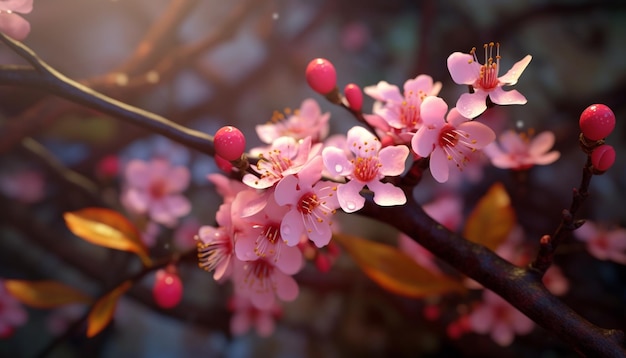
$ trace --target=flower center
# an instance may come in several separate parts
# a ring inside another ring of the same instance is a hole
[[[221,232],[217,232],[214,236],[214,240],[208,243],[205,243],[199,240],[197,241],[198,259],[198,263],[199,267],[207,271],[213,271],[225,259],[232,254],[232,243],[229,236]]]
[[[154,199],[160,199],[167,195],[167,184],[164,180],[160,179],[156,179],[150,184],[149,189],[150,196]]]
[[[409,129],[414,129],[420,122],[421,124],[421,119],[419,110],[421,102],[426,96],[426,93],[420,90],[417,93],[412,90],[405,94],[405,99],[402,103],[400,109],[400,120],[403,125]]]
[[[280,238],[280,225],[273,223],[265,226],[262,232],[262,236],[271,244],[276,244]]]
[[[464,131],[458,129],[447,122],[440,131],[438,144],[445,152],[448,160],[454,160],[457,167],[461,170],[469,160],[469,156],[471,153],[476,151],[476,140],[470,138],[470,135]]]
[[[499,82],[498,79],[499,63],[500,59],[499,50],[499,43],[490,42],[489,44],[483,44],[484,50],[485,62],[480,67],[479,77],[476,81],[473,86],[485,91],[489,91],[497,87]],[[479,63],[476,54],[476,48],[472,48],[469,54],[473,55],[475,62]],[[495,61],[494,58],[494,47],[495,49]]]
[[[297,210],[301,213],[306,215],[310,215],[313,211],[316,208],[321,204],[316,194],[310,192],[305,194],[300,198],[297,206]]]
[[[354,169],[353,174],[354,178],[362,182],[366,183],[376,178],[378,174],[379,168],[381,165],[379,162],[377,157],[371,157],[365,158],[361,157],[357,157],[354,161],[353,159]]]
[[[261,175],[262,178],[271,177],[278,179],[282,178],[282,173],[291,167],[292,163],[291,159],[285,156],[281,155],[281,151],[277,149],[274,149],[267,153],[268,155],[266,156],[262,154],[259,155],[259,160],[257,164],[257,170]]]
[[[455,127],[450,124],[445,124],[441,130],[440,132],[439,139],[439,146],[444,147],[453,147],[457,144],[458,140],[457,138],[457,134],[455,131]]]

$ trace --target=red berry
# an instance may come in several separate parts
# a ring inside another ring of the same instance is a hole
[[[363,100],[363,95],[360,87],[355,84],[351,83],[345,86],[344,93],[350,108],[354,111],[361,111]]]
[[[320,94],[325,95],[333,91],[336,86],[336,70],[331,62],[322,58],[318,58],[311,61],[306,68],[306,74],[305,74],[307,82],[313,90]]]
[[[232,126],[226,126],[219,129],[214,136],[214,145],[216,154],[225,159],[231,161],[240,159],[245,150],[246,142],[245,137],[241,131]]]
[[[218,168],[224,172],[228,174],[232,172],[233,166],[230,161],[227,160],[216,154],[214,157],[215,162]]]
[[[615,116],[611,109],[607,106],[602,104],[593,104],[585,109],[580,116],[579,124],[582,132],[585,137],[591,140],[599,140],[605,138],[614,130],[615,124]]]
[[[153,296],[157,305],[162,308],[172,308],[179,304],[182,298],[183,288],[182,283],[179,277],[176,273],[168,272],[169,270],[162,269],[157,271],[155,283],[153,287]]]
[[[610,145],[604,144],[594,149],[591,155],[591,161],[594,168],[599,171],[603,172],[609,169],[614,163],[616,158],[616,154],[614,148]]]

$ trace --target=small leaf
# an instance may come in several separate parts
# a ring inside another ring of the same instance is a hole
[[[5,280],[5,286],[8,292],[22,303],[29,306],[37,308],[53,308],[67,304],[78,303],[90,303],[93,299],[85,294],[71,287],[56,281],[37,281],[15,280]]]
[[[87,241],[100,246],[119,250],[132,252],[138,254],[145,266],[149,266],[151,263],[147,249],[141,240],[139,232],[135,226],[131,222],[118,212],[104,208],[87,208],[76,211],[64,213],[64,218],[67,226],[74,234]]]
[[[410,257],[394,247],[353,236],[342,234],[336,234],[332,237],[339,242],[354,259],[368,277],[385,289],[396,294],[408,297],[419,298],[446,293],[454,291],[463,292],[465,289],[461,283],[449,277],[435,274],[420,266]]]
[[[132,285],[132,281],[125,281],[113,290],[98,300],[92,308],[87,319],[87,337],[91,338],[98,334],[111,322],[119,299]]]
[[[479,201],[469,216],[464,231],[464,236],[470,241],[481,244],[490,249],[494,250],[507,239],[509,234],[516,224],[516,218],[515,213],[511,205],[510,199],[504,187],[501,183],[495,183]]]

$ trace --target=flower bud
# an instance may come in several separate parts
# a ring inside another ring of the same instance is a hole
[[[355,84],[351,83],[345,86],[344,93],[350,109],[357,112],[361,111],[363,100],[363,95],[360,87]]]
[[[611,109],[607,106],[602,104],[593,104],[585,109],[580,116],[579,125],[584,136],[588,139],[596,141],[605,138],[614,130],[615,124],[615,116]]]
[[[616,154],[614,148],[610,145],[604,144],[594,149],[591,155],[591,161],[594,169],[599,172],[604,172],[608,170],[615,162]]]
[[[231,126],[226,126],[219,129],[214,136],[214,146],[216,154],[225,159],[230,161],[234,161],[240,159],[245,150],[246,142],[245,137],[241,131],[235,127]]]
[[[232,173],[233,166],[230,161],[227,160],[216,154],[214,157],[214,161],[215,161],[217,167],[224,172],[228,174]]]
[[[166,269],[157,270],[155,281],[152,292],[156,303],[159,307],[167,309],[172,308],[179,304],[182,298],[183,288],[180,278],[177,274],[175,269],[173,266]]]
[[[306,80],[310,87],[319,94],[326,95],[332,92],[336,87],[336,70],[331,62],[322,58],[318,58],[311,61],[306,68]]]

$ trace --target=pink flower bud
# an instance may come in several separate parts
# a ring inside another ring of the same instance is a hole
[[[598,171],[602,172],[606,171],[613,165],[615,161],[616,155],[614,148],[610,145],[604,144],[594,149],[591,155],[591,161],[594,168]]]
[[[167,267],[169,269],[162,269],[157,271],[156,276],[156,280],[152,290],[155,301],[159,307],[167,309],[172,308],[179,304],[182,298],[183,288],[182,283],[174,268]]]
[[[225,159],[230,161],[234,161],[240,159],[245,150],[246,142],[245,137],[242,132],[235,127],[231,126],[226,126],[219,129],[214,136],[214,145],[216,154]]]
[[[585,109],[580,116],[579,124],[582,132],[585,137],[591,140],[600,140],[606,137],[614,130],[615,124],[615,116],[611,109],[607,106],[602,104],[593,104]]]
[[[336,70],[331,62],[322,58],[318,58],[311,61],[306,68],[306,80],[310,87],[319,94],[325,95],[333,91],[336,86]]]
[[[233,166],[230,161],[227,160],[216,154],[214,157],[215,162],[218,168],[224,172],[228,174],[230,174],[233,168]]]
[[[362,107],[363,99],[363,95],[360,87],[355,84],[351,83],[345,86],[344,93],[350,108],[354,111],[360,112]]]

